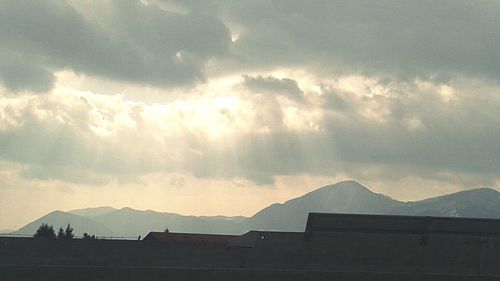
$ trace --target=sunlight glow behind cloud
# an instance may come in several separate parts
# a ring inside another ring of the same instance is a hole
[[[440,1],[299,1],[232,1],[122,0],[94,1],[52,0],[3,0],[0,7],[0,228],[16,225],[16,212],[25,220],[48,210],[37,201],[46,198],[59,208],[85,207],[91,204],[127,206],[193,214],[247,214],[274,201],[281,201],[324,184],[347,178],[359,180],[378,191],[407,200],[483,185],[500,188],[500,113],[500,90],[498,72],[500,68],[500,3],[493,1],[444,0]],[[32,211],[22,211],[13,202],[21,200],[34,207]],[[5,214],[14,218],[5,222]]]

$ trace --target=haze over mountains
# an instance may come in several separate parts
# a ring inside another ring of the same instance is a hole
[[[109,207],[92,208],[75,210],[68,212],[54,211],[36,220],[13,233],[17,234],[32,235],[42,223],[48,223],[56,228],[63,227],[70,223],[78,236],[85,232],[99,236],[130,237],[144,236],[151,231],[164,231],[167,227],[170,231],[179,232],[242,234],[249,230],[263,230],[304,231],[306,220],[308,212],[375,214],[416,215],[423,216],[452,216],[486,218],[500,218],[500,193],[492,189],[482,188],[459,192],[416,202],[400,202],[382,194],[374,193],[355,181],[345,181],[323,187],[299,197],[289,200],[282,204],[277,203],[261,210],[251,217],[199,216],[185,216],[172,213],[165,213],[148,210],[141,211],[128,208],[116,209]]]

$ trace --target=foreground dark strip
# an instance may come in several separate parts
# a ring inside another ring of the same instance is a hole
[[[60,280],[69,281],[167,281],[222,281],[226,280],[257,281],[328,281],[364,281],[368,280],[373,281],[463,281],[487,281],[500,280],[500,276],[474,275],[434,274],[410,273],[364,272],[330,271],[295,270],[265,269],[247,269],[184,267],[162,267],[158,266],[152,267],[84,266],[58,266],[54,265],[44,266],[39,266],[0,265],[0,281],[56,281]]]

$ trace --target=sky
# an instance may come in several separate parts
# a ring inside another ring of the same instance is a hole
[[[400,200],[416,200],[482,186],[500,189],[500,1],[484,0],[399,1],[385,0],[244,0],[240,1],[208,0],[0,0],[0,228],[16,229],[55,209],[66,210],[97,206],[127,207],[197,215],[250,215],[272,203],[285,201],[325,185],[348,179],[356,180],[373,190]]]

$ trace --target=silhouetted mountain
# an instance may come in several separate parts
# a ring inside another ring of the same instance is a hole
[[[65,228],[70,223],[74,231],[75,235],[81,236],[85,232],[91,234],[95,234],[101,236],[114,236],[118,235],[114,231],[100,223],[88,218],[73,214],[65,212],[59,211],[54,211],[32,222],[20,229],[14,232],[14,234],[30,235],[34,234],[41,224],[46,223],[53,226],[56,232],[60,227]]]
[[[116,209],[111,207],[105,206],[101,207],[97,207],[81,209],[78,209],[70,211],[68,212],[70,213],[82,216],[89,217],[93,217],[102,215],[116,210]]]
[[[109,207],[92,208],[75,210],[67,213],[58,211],[49,214],[29,224],[16,232],[31,235],[44,222],[54,225],[54,228],[64,227],[69,223],[74,227],[77,234],[84,232],[101,236],[108,236],[135,237],[146,234],[150,231],[163,231],[167,228],[172,231],[179,232],[240,234],[250,230],[267,230],[300,231],[304,230],[308,212],[343,213],[416,215],[477,217],[482,218],[500,218],[500,193],[494,190],[486,188],[475,189],[415,202],[401,202],[380,194],[374,193],[355,181],[344,181],[333,185],[326,186],[281,204],[275,204],[263,209],[250,218],[217,216],[213,217],[201,216],[185,216],[177,214],[157,212],[149,210],[143,211],[135,210],[130,208],[116,209]]]
[[[464,217],[487,218],[500,218],[500,194],[498,191],[488,188],[477,188],[479,189],[468,190],[424,200],[416,202],[409,202],[404,205],[394,209],[389,213],[396,214],[426,216],[455,216]]]
[[[395,208],[403,205],[404,203],[394,200],[384,195],[374,193],[355,181],[345,181],[323,187],[297,198],[287,201],[282,204],[276,203],[260,211],[249,219],[251,229],[300,231],[304,230],[308,212],[341,213],[376,214],[383,214]]]
[[[136,210],[129,208],[125,208],[116,210],[91,218],[94,220],[109,227],[118,233],[122,233],[131,236],[145,235],[150,231],[163,231],[167,228],[174,231],[181,232],[190,232],[195,233],[199,232],[208,233],[242,233],[243,228],[241,224],[246,218],[242,217],[227,217],[221,216],[211,217],[183,216],[178,214],[157,212],[149,210],[143,211]]]

